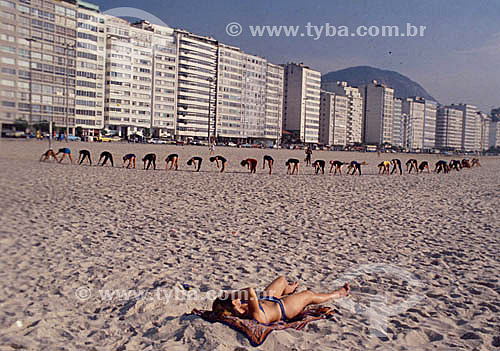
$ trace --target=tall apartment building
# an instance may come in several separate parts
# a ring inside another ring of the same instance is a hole
[[[279,145],[282,137],[283,92],[284,86],[284,71],[283,67],[267,62],[266,85],[266,98],[265,105],[266,103],[265,122],[265,138],[268,140],[274,140],[276,145]]]
[[[98,136],[104,125],[105,75],[105,58],[106,40],[104,15],[100,14],[97,6],[78,0],[77,21],[76,67],[75,108],[75,126],[82,128],[82,136],[91,138]]]
[[[489,149],[491,145],[490,144],[490,139],[489,141],[491,124],[492,120],[491,118],[488,114],[481,112],[477,112],[478,116],[480,120],[481,126],[480,148],[481,152]]]
[[[396,98],[394,98],[394,111],[393,128],[392,141],[392,145],[396,146],[401,147],[403,146],[402,133],[403,135],[402,126],[402,99]]]
[[[500,144],[500,108],[496,108],[491,110],[491,115],[490,134],[489,143],[490,147],[500,148]]]
[[[0,5],[0,49],[1,53],[0,64],[0,121],[4,123],[13,123],[17,118],[33,123],[52,120],[59,131],[64,131],[68,127],[72,131],[75,125],[74,111],[75,107],[75,87],[77,8],[75,2],[47,0],[39,1],[17,1],[1,0]]]
[[[477,107],[469,104],[452,104],[451,106],[456,109],[463,111],[462,130],[462,141],[461,146],[462,150],[467,151],[480,151],[481,127],[480,119],[477,113]]]
[[[349,86],[346,82],[322,82],[322,90],[329,91],[344,96],[348,97],[347,126],[346,125],[347,133],[347,144],[351,145],[355,143],[362,143],[363,111],[363,99],[358,88]]]
[[[360,87],[361,95],[363,98],[363,126],[362,139],[365,144],[377,144],[381,145],[385,143],[392,144],[393,125],[394,115],[394,89],[378,83],[376,80],[371,83]]]
[[[299,139],[305,143],[319,143],[319,137],[320,94],[321,78],[320,72],[313,70],[303,64],[289,63],[283,65],[284,69],[284,100],[283,129],[293,133]]]
[[[422,150],[424,146],[423,144],[424,136],[424,126],[425,106],[425,102],[418,99],[408,98],[402,102],[402,111],[404,116],[403,125],[403,146],[408,149],[414,151]]]
[[[438,109],[436,123],[436,148],[443,150],[462,150],[462,134],[463,112],[450,106],[440,106]]]
[[[321,91],[320,116],[320,133],[319,140],[321,144],[333,146],[347,146],[347,126],[348,104],[348,97],[325,91]]]
[[[215,127],[217,80],[217,40],[210,38],[196,35],[186,31],[176,29],[175,32],[177,42],[178,58],[177,115],[177,120],[175,134],[179,137],[193,137],[208,138],[209,133],[211,138],[215,136]]]
[[[424,113],[423,136],[423,150],[429,151],[435,148],[436,144],[436,127],[437,107],[437,103],[433,101],[424,100],[425,108]]]

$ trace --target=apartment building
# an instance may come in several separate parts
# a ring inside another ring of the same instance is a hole
[[[424,111],[423,134],[423,141],[422,145],[424,150],[429,151],[434,149],[436,145],[436,128],[437,106],[437,102],[422,99],[420,99],[424,101],[425,107]]]
[[[279,145],[282,137],[283,92],[284,86],[284,68],[278,65],[267,62],[266,80],[265,115],[265,129],[264,136],[266,140],[273,140],[277,146]]]
[[[462,150],[462,134],[463,112],[450,106],[440,106],[437,111],[436,128],[436,148],[443,150]]]
[[[51,120],[59,131],[73,131],[75,124],[74,112],[75,108],[75,92],[77,16],[77,5],[73,2],[48,0],[26,1],[17,1],[1,0],[0,5],[0,48],[1,54],[0,69],[0,120],[4,123],[12,123],[19,118],[31,124]]]
[[[468,104],[452,104],[451,106],[456,109],[463,111],[462,130],[462,137],[461,146],[462,150],[467,151],[480,151],[481,127],[480,118],[477,114],[478,111],[476,106]]]
[[[215,39],[196,35],[186,31],[175,29],[178,60],[177,112],[177,119],[175,135],[180,138],[194,137],[201,138],[215,137],[216,98],[217,86],[217,43]]]
[[[392,141],[392,145],[396,146],[401,147],[403,146],[402,133],[403,135],[402,126],[402,99],[396,98],[394,98],[394,113],[393,126]]]
[[[87,137],[91,140],[99,134],[104,125],[105,77],[106,34],[105,21],[104,16],[99,12],[99,8],[95,5],[78,0],[77,21],[76,66],[75,103],[75,126],[81,128],[83,137]]]
[[[422,99],[407,98],[403,101],[402,108],[402,112],[404,117],[403,122],[403,147],[404,147],[412,151],[419,151],[423,149],[424,131],[425,103]]]
[[[283,65],[284,71],[284,101],[283,128],[294,135],[295,138],[305,143],[319,143],[319,132],[320,98],[321,76],[320,72],[313,70],[303,64],[289,63]]]
[[[358,88],[349,86],[346,82],[322,82],[322,89],[326,91],[330,91],[348,98],[347,123],[346,127],[347,131],[347,144],[350,145],[362,142],[363,112],[363,99]]]
[[[320,143],[325,145],[334,146],[347,146],[347,128],[348,102],[348,97],[330,92],[325,91],[321,91],[320,116]]]
[[[492,121],[491,117],[487,114],[483,112],[477,112],[478,116],[480,120],[481,126],[480,148],[481,152],[487,150],[491,147],[490,142],[490,130],[492,122]]]
[[[380,145],[387,144],[392,144],[393,125],[394,115],[394,89],[378,83],[376,80],[359,88],[363,98],[363,120],[362,139],[365,144],[376,144]]]

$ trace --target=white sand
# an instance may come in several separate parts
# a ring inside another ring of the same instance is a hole
[[[116,166],[121,166],[121,155],[133,151],[140,158],[147,152],[157,152],[161,170],[144,172],[139,158],[137,170],[37,162],[47,142],[0,140],[0,350],[26,349],[37,350],[253,350],[243,335],[221,324],[211,324],[188,314],[193,308],[210,308],[210,300],[158,299],[157,294],[171,293],[176,285],[187,283],[202,291],[264,285],[281,273],[316,291],[331,290],[347,280],[351,281],[353,297],[331,304],[338,312],[334,319],[310,323],[303,331],[290,330],[273,332],[259,350],[496,350],[500,342],[499,226],[500,164],[499,158],[481,158],[483,167],[445,175],[429,174],[378,177],[376,164],[394,154],[314,152],[313,159],[367,160],[363,177],[315,176],[312,169],[301,167],[301,176],[286,176],[285,160],[292,156],[303,159],[303,151],[220,148],[215,151],[229,159],[228,173],[220,175],[209,161],[207,148],[157,145],[69,143],[75,157],[80,148],[90,149],[95,163],[101,150],[113,151]],[[106,301],[99,296],[99,289],[132,289],[149,291],[148,299]],[[180,171],[165,172],[163,158],[171,152],[180,154]],[[268,152],[276,159],[276,174],[269,176],[261,168],[262,156]],[[388,317],[386,335],[371,333],[370,327],[391,311],[397,314]],[[252,175],[238,163],[251,155],[259,159],[258,174]],[[192,154],[204,157],[202,172],[194,174],[185,162]],[[408,310],[394,308],[411,297],[420,301]],[[80,287],[90,288],[91,297],[80,301],[74,293],[86,294]],[[433,167],[438,155],[416,155],[419,160],[428,159]],[[377,317],[372,324],[367,310],[371,302]],[[375,304],[386,296],[386,306]],[[405,162],[411,155],[397,155]],[[68,144],[55,142],[56,149]]]

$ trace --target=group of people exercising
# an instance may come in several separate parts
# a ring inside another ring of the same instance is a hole
[[[464,168],[481,167],[479,159],[473,157],[472,160],[465,159],[461,160],[452,160],[449,162],[442,160],[436,162],[434,172],[439,173],[447,173],[454,169],[458,171]],[[342,175],[342,168],[347,165],[347,174],[351,175],[362,174],[361,167],[368,164],[364,162],[353,161],[349,162],[345,162],[337,160],[331,160],[329,173]],[[403,172],[401,160],[397,159],[393,159],[389,161],[383,161],[378,164],[379,174],[384,174],[391,175],[397,172],[402,176]],[[57,153],[52,149],[47,150],[41,157],[39,161],[45,161],[52,158],[56,161],[61,163],[67,155],[72,164],[73,161],[70,148],[60,148]],[[417,174],[426,171],[430,174],[429,162],[425,161],[418,162],[416,159],[409,159],[406,163],[406,171],[410,174],[414,170]],[[310,156],[306,154],[306,166],[311,165],[315,170],[316,174],[325,174],[326,161],[322,160],[316,160],[311,163]],[[149,170],[151,166],[155,171],[157,158],[155,153],[148,153],[142,158],[144,170]],[[284,163],[287,167],[287,174],[293,175],[299,173],[299,159],[294,158],[290,158]],[[165,160],[166,164],[166,170],[178,169],[179,155],[174,153],[167,156]],[[122,157],[122,167],[131,168],[136,168],[136,154],[130,153]],[[209,158],[210,162],[215,162],[217,167],[221,173],[225,171],[228,160],[222,156],[218,155]],[[114,168],[113,156],[109,151],[102,151],[97,166],[103,166],[109,162]],[[255,158],[248,158],[241,161],[241,166],[247,167],[250,173],[256,173],[258,162]],[[84,149],[79,151],[78,165],[80,165],[85,161],[92,166],[91,154],[89,150]],[[194,166],[195,172],[199,172],[202,164],[203,158],[198,156],[193,156],[187,162],[187,166]],[[263,170],[267,166],[271,175],[274,165],[274,159],[268,155],[263,156]],[[57,157],[62,154],[61,158]]]

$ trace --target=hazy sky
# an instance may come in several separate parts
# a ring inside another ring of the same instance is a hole
[[[221,42],[241,47],[246,52],[263,56],[275,63],[302,62],[323,73],[358,65],[367,65],[396,71],[421,84],[426,90],[443,104],[464,102],[474,104],[484,111],[489,112],[491,108],[500,106],[500,0],[465,1],[461,0],[341,0],[263,0],[145,0],[141,2],[134,0],[90,0],[100,5],[102,11],[118,7],[133,7],[153,14],[172,27],[185,29],[199,35],[211,35]],[[322,37],[317,40],[306,35],[302,37],[252,37],[248,26],[263,25],[303,26],[300,31],[306,33],[305,25],[309,22],[319,27],[327,23],[336,26],[348,26],[350,31],[361,25],[367,26],[398,25],[404,33],[407,22],[419,26],[427,26],[423,37]],[[234,37],[226,34],[226,25],[231,22],[237,22],[242,25],[243,30],[241,35]]]

